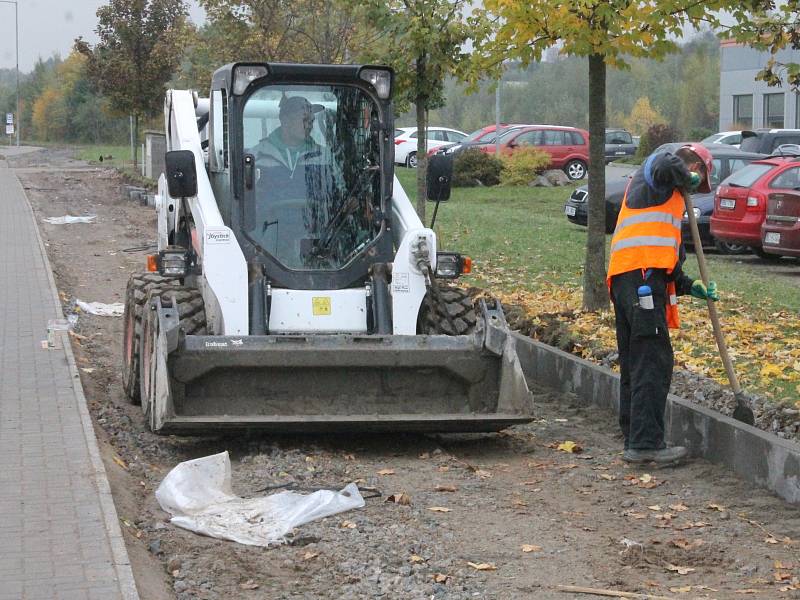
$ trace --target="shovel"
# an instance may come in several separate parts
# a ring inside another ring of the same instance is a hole
[[[724,365],[737,404],[733,414],[733,418],[749,425],[754,425],[754,414],[750,406],[750,399],[742,390],[740,386],[730,358],[716,309],[715,303],[711,298],[707,298],[708,309],[721,359]],[[701,279],[704,285],[708,286],[708,277],[705,259],[691,197],[685,190],[681,190],[685,202],[687,215],[689,221],[695,252],[699,266]]]

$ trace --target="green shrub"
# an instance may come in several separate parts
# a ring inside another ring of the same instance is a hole
[[[705,138],[709,136],[716,132],[704,127],[696,127],[691,129],[690,129],[686,137],[686,141],[698,142]]]
[[[671,142],[677,141],[677,135],[675,131],[667,125],[661,124],[657,124],[648,128],[647,132],[641,136],[640,142],[637,154],[640,158],[644,158],[651,154],[656,148],[663,144]]]
[[[474,187],[479,185],[488,186],[497,185],[500,181],[500,174],[504,164],[494,155],[485,153],[475,148],[458,153],[454,159],[452,183],[453,187]]]
[[[502,157],[503,167],[500,177],[500,183],[504,186],[527,185],[549,166],[551,159],[550,155],[547,153],[532,147],[527,148],[523,147],[516,149],[513,153]]]

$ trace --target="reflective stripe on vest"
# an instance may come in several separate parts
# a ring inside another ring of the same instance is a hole
[[[616,251],[628,248],[643,246],[662,247],[669,247],[673,248],[677,251],[679,244],[676,239],[669,237],[647,236],[638,236],[634,237],[622,239],[612,244],[611,251],[612,253]]]
[[[681,225],[681,218],[676,219],[672,214],[664,212],[649,212],[641,214],[635,214],[627,217],[617,223],[614,233],[614,235],[626,227],[637,224],[644,223],[666,223],[671,225],[676,228],[680,229]]]

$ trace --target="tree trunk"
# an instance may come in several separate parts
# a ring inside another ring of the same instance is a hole
[[[425,226],[426,220],[425,216],[426,210],[426,197],[427,189],[426,182],[427,160],[426,153],[427,119],[428,114],[427,109],[426,96],[421,93],[417,93],[415,101],[416,105],[417,135],[417,192],[416,209],[419,217]],[[418,82],[426,80],[426,56],[423,54],[417,58],[416,67]]]
[[[588,194],[588,226],[584,276],[583,309],[593,311],[608,307],[609,297],[605,282],[606,270],[605,243],[605,164],[604,160],[606,115],[606,65],[602,55],[593,54],[589,56],[589,132],[590,136],[589,153]]]
[[[416,209],[419,216],[425,226],[426,200],[427,189],[426,182],[427,161],[426,152],[427,120],[427,112],[424,106],[424,100],[418,97],[417,108],[417,129],[418,133],[417,138],[417,196]]]

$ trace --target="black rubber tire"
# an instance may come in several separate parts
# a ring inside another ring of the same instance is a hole
[[[405,163],[407,168],[417,168],[417,152],[413,151],[408,154]]]
[[[760,258],[764,260],[771,261],[777,261],[781,259],[783,255],[774,254],[765,252],[762,248],[758,247],[751,247],[752,251]]]
[[[573,181],[583,179],[586,175],[588,171],[586,163],[580,160],[574,159],[565,165],[563,169],[569,179]]]
[[[438,294],[430,295],[430,290],[423,301],[418,319],[417,329],[419,334],[432,335],[470,335],[476,327],[477,319],[473,300],[465,290],[452,286],[438,283]]]
[[[144,306],[150,293],[156,290],[162,293],[169,292],[183,292],[190,290],[180,285],[179,281],[173,278],[167,278],[155,273],[150,272],[131,276],[126,289],[123,325],[123,350],[122,380],[124,393],[131,403],[140,404],[140,393],[139,370],[140,357],[139,353],[142,330],[142,317]]]
[[[207,322],[203,298],[198,290],[178,285],[162,288],[154,287],[149,291],[143,304],[143,309],[149,307],[155,298],[161,297],[162,306],[173,306],[173,298],[176,303],[180,321],[179,328],[187,335],[205,335],[207,331]],[[139,376],[139,397],[144,414],[147,427],[152,430],[151,404],[145,397],[145,391],[146,387]],[[145,317],[149,318],[147,325],[142,327],[141,336],[153,335],[153,328],[154,318],[151,310]],[[152,339],[147,344],[140,340],[140,351],[144,352],[154,347]],[[146,364],[143,360],[139,364]]]
[[[750,253],[750,248],[739,244],[730,243],[715,239],[714,242],[715,247],[720,254],[729,255],[738,255]]]

